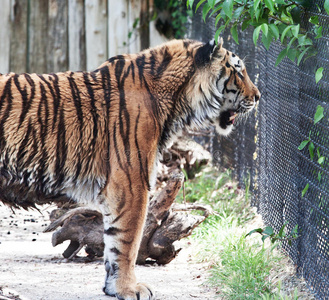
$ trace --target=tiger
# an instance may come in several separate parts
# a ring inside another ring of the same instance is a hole
[[[213,125],[220,135],[228,136],[241,118],[252,111],[260,99],[260,92],[249,78],[243,60],[223,47],[223,40],[219,38],[205,43],[187,39],[170,41],[159,46],[144,50],[136,54],[126,54],[112,57],[92,72],[76,71],[47,74],[18,74],[12,73],[0,75],[0,174],[3,183],[9,186],[21,187],[39,197],[50,199],[54,195],[63,195],[78,202],[96,207],[103,214],[104,228],[104,250],[105,282],[102,292],[121,300],[145,300],[154,299],[154,291],[148,284],[137,282],[134,269],[146,215],[149,193],[155,183],[157,163],[161,153],[184,128],[206,128]]]

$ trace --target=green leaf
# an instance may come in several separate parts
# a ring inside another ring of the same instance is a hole
[[[316,83],[317,83],[321,80],[323,76],[323,72],[324,68],[322,67],[321,67],[317,69],[315,76]]]
[[[285,49],[281,51],[278,56],[276,61],[275,66],[279,66],[278,65],[287,54],[287,49]]]
[[[206,18],[208,14],[211,9],[211,8],[208,3],[204,3],[206,4],[204,5],[202,11],[202,15],[204,22],[206,22]]]
[[[265,23],[261,25],[261,29],[262,31],[265,35],[266,37],[268,34],[268,25]]]
[[[230,19],[232,18],[233,6],[233,0],[225,0],[223,4],[223,10],[227,17]]]
[[[262,234],[263,230],[262,228],[259,228],[252,230],[248,233],[247,233],[245,237],[250,236],[252,234],[257,232],[258,233]]]
[[[323,115],[324,109],[322,106],[318,105],[314,116],[314,125],[318,123],[320,121],[321,121],[322,118],[324,118],[324,113]]]
[[[259,4],[261,0],[255,0],[254,3],[254,10],[256,11],[258,8]]]
[[[192,8],[193,6],[194,0],[187,0],[187,4],[186,2],[187,6],[188,7]]]
[[[262,242],[264,242],[266,239],[267,238],[269,237],[267,235],[263,235],[265,236],[262,236],[261,240],[262,238]]]
[[[297,65],[299,65],[302,59],[309,49],[311,47],[308,47],[306,48],[299,54],[297,62]]]
[[[240,6],[242,7],[238,7],[234,12],[232,18],[234,19],[238,19],[241,15],[244,10],[244,6]]]
[[[140,19],[138,18],[136,18],[133,24],[133,28],[136,29],[139,23]]]
[[[299,146],[298,145],[298,150],[302,150],[306,147],[310,140],[304,140],[304,142],[303,140]]]
[[[313,142],[310,142],[308,148],[311,160],[313,160],[314,156],[314,151],[315,147]]]
[[[214,6],[216,2],[216,0],[207,0],[207,1],[209,5],[209,7],[210,5],[213,10],[214,8]]]
[[[200,0],[196,6],[196,7],[195,11],[199,10],[197,9],[207,0]]]
[[[297,56],[297,50],[295,49],[288,49],[287,56],[292,62],[294,62]]]
[[[283,43],[285,37],[288,32],[293,26],[294,25],[290,25],[286,27],[283,31],[281,35],[281,43]]]
[[[255,9],[255,17],[258,23],[258,21],[260,16],[262,11],[262,10],[261,6],[260,8]]]
[[[303,35],[298,38],[298,42],[300,46],[308,46],[313,45],[313,43],[311,39],[307,38],[307,36],[305,35]]]
[[[304,61],[309,58],[317,55],[318,52],[317,51],[314,47],[310,47],[309,52],[308,50],[307,55],[304,60]]]
[[[263,233],[264,234],[271,236],[273,234],[274,234],[273,228],[269,226],[268,226],[264,228]]]
[[[246,18],[243,22],[241,26],[242,31],[246,30],[249,26],[251,22],[251,19],[250,18]]]
[[[221,33],[225,28],[225,25],[223,25],[219,27],[216,32],[214,37],[215,41],[218,41],[218,38]]]
[[[291,29],[292,32],[294,37],[297,38],[298,38],[299,31],[300,27],[299,23],[298,25],[293,26]]]
[[[222,17],[221,14],[218,14],[216,17],[215,22],[215,26],[216,28],[219,21],[220,21]]]
[[[315,31],[317,35],[316,35],[315,39],[318,39],[322,37],[322,28],[323,30],[322,26],[320,26],[316,28]]]
[[[248,14],[251,19],[254,20],[255,16],[255,11],[253,5],[250,5],[249,8],[249,13]]]
[[[222,5],[218,5],[216,8],[212,9],[212,10],[209,16],[210,18],[212,16],[222,9]],[[218,16],[221,18],[221,15],[219,13],[216,18],[216,21]]]
[[[257,45],[257,40],[258,40],[261,28],[261,25],[260,25],[254,29],[253,36],[253,40],[256,47]]]
[[[234,40],[237,44],[239,44],[238,40],[238,36],[237,25],[235,24],[236,25],[232,26],[230,31]]]
[[[270,11],[274,11],[274,4],[272,0],[265,0],[265,4],[267,8],[268,7]]]
[[[289,44],[287,45],[287,49],[291,49],[290,48],[293,43],[293,42],[298,38],[295,37],[291,38]]]
[[[324,8],[328,15],[329,15],[329,0],[325,0],[324,4]]]
[[[318,163],[321,165],[324,163],[325,159],[325,158],[326,157],[322,156],[318,159]]]
[[[298,224],[292,229],[291,234],[293,237],[297,237],[296,236],[298,232]]]
[[[309,20],[310,23],[317,25],[319,24],[319,21],[318,16],[312,16]]]
[[[269,27],[273,34],[276,40],[279,38],[279,31],[278,27],[274,24],[270,24]]]
[[[309,184],[307,183],[302,192],[302,197],[304,197],[306,193],[309,188]]]
[[[269,31],[267,36],[266,37],[264,33],[262,36],[262,42],[266,49],[269,50],[270,45],[273,39],[273,35],[272,35],[271,31]]]
[[[284,230],[286,226],[288,223],[289,222],[285,222],[281,228],[278,234],[279,237],[282,237],[284,234]]]

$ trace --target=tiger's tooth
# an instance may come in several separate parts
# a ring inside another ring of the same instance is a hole
[[[229,118],[229,121],[231,121],[235,119],[237,115],[237,113],[233,115]]]

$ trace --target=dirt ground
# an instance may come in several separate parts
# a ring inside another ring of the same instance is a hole
[[[80,299],[89,300],[116,299],[103,295],[102,288],[105,273],[102,259],[87,263],[84,259],[68,261],[63,258],[61,253],[65,250],[68,244],[63,244],[53,248],[51,244],[51,233],[42,233],[43,229],[49,225],[49,212],[56,207],[41,207],[42,215],[37,211],[16,210],[15,214],[7,207],[0,204],[0,299],[39,300],[71,300]],[[137,266],[136,271],[138,279],[151,285],[155,291],[157,300],[192,299],[215,299],[215,291],[203,284],[206,280],[206,271],[204,266],[193,261],[189,253],[193,245],[185,246],[177,258],[166,266]]]

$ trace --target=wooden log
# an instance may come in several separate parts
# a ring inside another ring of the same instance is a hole
[[[48,33],[48,1],[30,0],[29,3],[30,7],[29,11],[28,42],[29,47],[28,50],[28,56],[27,71],[30,73],[37,73],[41,74],[47,72],[47,55]]]
[[[71,259],[81,250],[83,246],[88,245],[88,247],[93,249],[94,253],[102,253],[99,255],[103,255],[103,250],[104,246],[103,239],[103,231],[104,233],[102,217],[101,213],[84,207],[79,207],[69,211],[51,223],[43,232],[50,232],[56,229],[60,226],[62,226],[62,228],[55,232],[52,237],[52,245],[55,246],[62,243],[67,240],[71,240],[70,244],[63,254],[65,258]]]
[[[148,257],[155,261],[159,264],[166,264],[173,260],[177,255],[181,249],[175,249],[173,243],[182,239],[190,235],[195,227],[196,227],[205,220],[206,216],[200,216],[184,213],[179,212],[175,212],[171,210],[168,216],[155,231],[148,243]]]
[[[85,25],[84,18],[85,20],[84,11],[84,0],[68,0],[68,12],[69,10],[68,18],[68,41],[69,69],[73,71],[79,71],[86,70],[86,52]]]
[[[86,33],[86,49],[87,61],[86,66],[88,71],[94,70],[104,62],[108,58],[107,43],[107,39],[108,35],[107,30],[107,1],[101,0],[85,0],[85,11]]]
[[[1,52],[0,59],[0,73],[7,73],[9,72],[10,60],[10,13],[11,9],[10,0],[3,0],[5,1],[1,1],[0,18],[0,54]]]
[[[166,264],[176,257],[180,250],[175,248],[172,244],[176,241],[191,234],[193,229],[206,219],[210,212],[208,208],[203,206],[189,205],[178,206],[173,204],[183,182],[184,178],[183,173],[178,173],[173,176],[159,193],[152,198],[148,210],[148,214],[138,255],[137,260],[137,264],[145,264],[149,258],[159,264]],[[69,246],[63,254],[64,258],[72,259],[86,244],[89,254],[99,256],[103,255],[103,226],[102,217],[99,212],[83,207],[79,207],[69,211],[51,223],[45,230],[46,233],[54,230],[61,226],[63,227],[54,233],[52,239],[53,247],[67,240],[71,241]],[[203,216],[188,214],[187,212],[194,209],[202,210],[205,212]]]
[[[28,9],[28,1],[24,0],[12,0],[12,10],[11,33],[10,58],[10,71],[17,73],[23,73],[27,71],[27,31]]]
[[[58,72],[62,72],[68,70],[68,35],[67,31],[68,21],[68,5],[67,0],[49,0],[48,13],[48,32],[47,55],[47,73]]]

